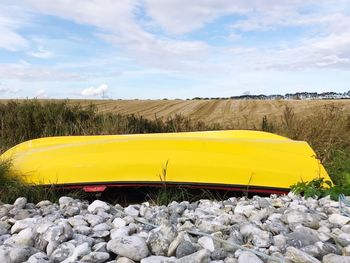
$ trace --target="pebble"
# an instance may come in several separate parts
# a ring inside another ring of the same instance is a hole
[[[146,243],[145,240],[139,237],[135,236],[127,236],[123,237],[119,237],[111,240],[107,243],[107,250],[116,254],[122,256],[129,258],[135,261],[139,261],[149,255],[149,251]]]
[[[222,201],[202,200],[193,203],[185,202],[173,202],[166,206],[157,206],[146,203],[129,205],[125,209],[126,216],[118,210],[124,209],[119,205],[113,206],[101,200],[96,200],[90,203],[69,197],[61,197],[57,204],[44,200],[36,204],[28,203],[26,198],[20,197],[12,204],[0,204],[0,262],[25,262],[30,263],[59,262],[68,263],[75,262],[146,263],[150,262],[175,263],[195,262],[204,263],[251,263],[271,262],[248,251],[243,251],[233,244],[241,245],[266,254],[285,258],[287,262],[336,263],[350,262],[350,218],[341,215],[338,204],[327,197],[317,200],[311,198],[305,199],[291,194],[280,196],[242,198],[232,198]],[[159,226],[154,228],[140,223],[135,218],[140,217]],[[186,233],[187,230],[204,232],[212,236],[199,236]],[[226,240],[227,242],[218,242],[217,238]]]

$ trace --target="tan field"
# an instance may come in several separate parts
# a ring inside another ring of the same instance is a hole
[[[309,116],[317,112],[324,107],[330,107],[334,106],[342,109],[350,114],[350,100],[83,100],[70,100],[69,103],[79,103],[83,105],[87,105],[91,103],[95,104],[100,112],[111,112],[123,114],[136,114],[150,119],[159,118],[167,118],[179,114],[197,121],[202,121],[206,123],[216,123],[243,126],[261,123],[262,117],[267,116],[269,120],[273,121],[281,118],[286,106],[291,107],[297,116]]]
[[[237,127],[242,126],[247,127],[253,125],[259,125],[264,115],[271,121],[280,120],[286,107],[291,107],[295,115],[301,117],[316,114],[321,108],[334,106],[341,109],[350,114],[350,100],[343,100],[69,100],[68,104],[80,104],[84,106],[91,104],[95,104],[100,112],[108,112],[124,114],[134,114],[151,119],[159,118],[163,119],[169,117],[179,114],[197,121],[202,121],[208,124],[217,123]],[[1,100],[0,102],[5,102],[8,100]]]

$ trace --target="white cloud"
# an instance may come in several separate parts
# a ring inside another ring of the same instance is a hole
[[[15,88],[0,86],[0,94],[3,93],[8,93],[15,94],[21,91],[19,88]]]
[[[208,52],[208,45],[202,41],[190,41],[161,37],[155,34],[145,31],[137,21],[135,13],[141,6],[140,1],[131,1],[95,0],[87,2],[83,0],[70,1],[66,0],[48,1],[26,0],[37,12],[58,16],[82,24],[92,25],[98,28],[96,35],[102,38],[126,49],[128,56],[140,64],[153,67],[186,70],[192,67],[195,61],[200,66],[201,62],[196,60],[205,59]]]
[[[102,84],[96,87],[92,87],[94,86],[85,89],[80,92],[80,95],[86,97],[91,97],[104,96],[108,89],[108,86],[106,84]]]
[[[53,53],[50,51],[45,49],[44,47],[40,46],[39,46],[36,51],[32,51],[27,53],[29,55],[33,57],[39,58],[42,59],[48,59],[53,57]]]
[[[35,98],[43,98],[41,99],[45,98],[48,98],[48,96],[45,89],[41,88],[42,89],[37,90],[35,94]]]
[[[6,8],[6,6],[1,4],[0,5],[0,49],[4,49],[10,51],[16,51],[24,49],[29,46],[29,42],[22,36],[16,31],[23,23],[20,18],[15,18],[9,16],[11,8]]]
[[[78,74],[55,69],[35,67],[29,64],[0,64],[0,78],[7,79],[15,79],[23,81],[79,81],[84,80],[84,77]]]

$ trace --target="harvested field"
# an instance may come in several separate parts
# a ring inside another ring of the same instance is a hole
[[[262,118],[266,115],[270,121],[280,120],[286,106],[291,107],[295,115],[299,117],[308,116],[317,113],[321,108],[334,106],[350,113],[350,100],[262,100],[70,100],[69,103],[79,103],[84,106],[92,103],[96,105],[99,112],[109,112],[125,114],[135,114],[150,119],[171,117],[177,114],[190,118],[196,121],[202,121],[208,124],[215,122],[227,126],[239,127],[244,126],[260,125]]]
[[[185,117],[189,117],[195,121],[202,121],[207,124],[218,123],[224,126],[237,127],[246,127],[260,124],[263,117],[267,116],[270,121],[279,121],[283,114],[284,110],[287,106],[291,108],[297,117],[309,116],[315,114],[320,110],[326,107],[336,107],[350,113],[350,100],[342,100],[69,100],[67,104],[80,104],[84,107],[93,104],[97,106],[98,112],[103,113],[108,113],[133,114],[150,119],[158,118],[163,119],[179,114]],[[6,100],[1,100],[0,102],[6,102]],[[41,100],[43,103],[47,100]]]

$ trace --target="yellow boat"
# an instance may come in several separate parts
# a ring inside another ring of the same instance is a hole
[[[126,135],[80,136],[49,137],[31,140],[20,144],[10,149],[0,157],[4,160],[12,159],[13,168],[27,183],[45,185],[54,184],[71,187],[82,187],[87,191],[103,191],[106,187],[139,185],[152,186],[167,184],[171,185],[238,190],[244,190],[248,188],[252,192],[259,192],[280,193],[287,192],[292,184],[302,180],[307,181],[320,177],[330,180],[329,176],[311,148],[306,142],[293,140],[266,132],[242,130],[227,130],[225,131],[214,131],[171,133]]]

